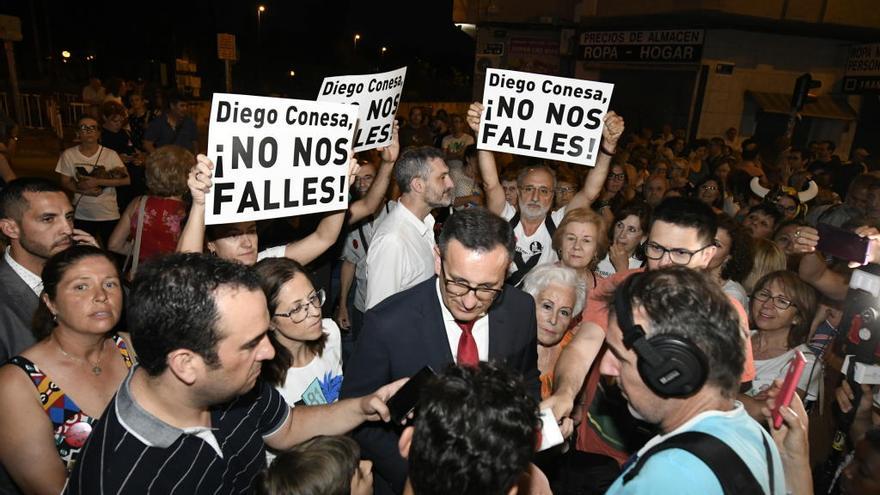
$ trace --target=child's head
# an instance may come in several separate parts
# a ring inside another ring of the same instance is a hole
[[[320,436],[307,441],[277,456],[269,468],[261,474],[254,484],[254,492],[259,495],[372,495],[373,491],[372,465],[371,461],[360,461],[360,451],[356,442],[350,438],[339,436]]]

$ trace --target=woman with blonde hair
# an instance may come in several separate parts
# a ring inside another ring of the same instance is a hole
[[[184,198],[188,191],[187,176],[195,161],[193,154],[184,148],[174,145],[168,145],[160,148],[148,156],[145,167],[147,194],[131,201],[121,216],[120,220],[110,237],[108,244],[109,250],[122,254],[129,254],[128,246],[136,240],[139,224],[142,231],[138,253],[131,252],[131,256],[142,262],[160,254],[175,252],[187,207]]]
[[[785,254],[776,243],[770,240],[756,237],[753,241],[754,253],[754,261],[752,269],[742,282],[743,286],[750,295],[752,293],[758,280],[768,273],[787,269],[787,259]]]
[[[596,271],[599,261],[604,257],[608,243],[605,222],[602,216],[589,208],[577,208],[567,212],[553,235],[553,247],[558,253],[560,265],[574,269],[588,288],[595,288],[600,277]]]

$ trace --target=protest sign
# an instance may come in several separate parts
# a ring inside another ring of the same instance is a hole
[[[215,93],[212,104],[209,132],[208,156],[215,165],[212,187],[206,198],[206,225],[259,220],[342,209],[347,207],[349,165],[352,139],[357,117],[357,107],[345,104],[219,93]]]
[[[325,78],[319,91],[317,101],[324,101],[359,105],[359,121],[354,138],[354,151],[358,152],[388,145],[391,143],[393,122],[399,105],[406,73],[406,66],[399,69],[381,74],[363,75],[354,75]]]
[[[483,100],[484,106],[477,146],[480,149],[516,154],[593,166],[597,158],[605,116],[613,89],[613,84],[498,69],[487,69]]]

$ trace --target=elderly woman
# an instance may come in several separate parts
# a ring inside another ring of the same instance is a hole
[[[126,342],[114,330],[122,312],[123,298],[119,274],[108,254],[98,248],[86,245],[77,245],[59,253],[48,260],[42,273],[43,289],[40,305],[34,318],[33,330],[38,342],[0,368],[0,404],[0,461],[20,490],[26,493],[61,493],[70,468],[74,465],[93,427],[127,374],[132,362]],[[15,493],[13,487],[3,486],[0,479],[0,493]]]
[[[586,296],[586,289],[583,281],[573,269],[552,264],[546,264],[537,267],[528,274],[524,281],[523,290],[534,297],[536,309],[538,350],[538,367],[540,371],[541,389],[542,398],[548,398],[553,392],[553,371],[561,350],[571,338],[570,325],[575,315],[579,315],[583,308]]]
[[[599,259],[607,249],[607,237],[605,231],[605,223],[603,217],[589,208],[577,208],[567,212],[553,236],[553,246],[559,257],[558,265],[574,269],[586,286],[592,288],[596,287],[600,276],[596,271]]]

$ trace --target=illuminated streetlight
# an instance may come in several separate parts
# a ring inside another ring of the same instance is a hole
[[[258,45],[260,44],[261,40],[261,18],[263,13],[267,10],[265,5],[260,4],[257,9],[258,17]]]
[[[65,59],[69,59],[71,56],[71,52],[70,52],[67,50],[63,50],[61,53],[62,57]]]
[[[387,47],[383,47],[385,46],[381,47],[381,55],[383,55],[384,56],[387,51]]]
[[[289,73],[289,77],[293,77],[295,76],[295,72],[294,70],[290,70]]]
[[[356,52],[358,42],[361,38],[360,34],[355,33],[357,34],[354,35],[354,51]]]

